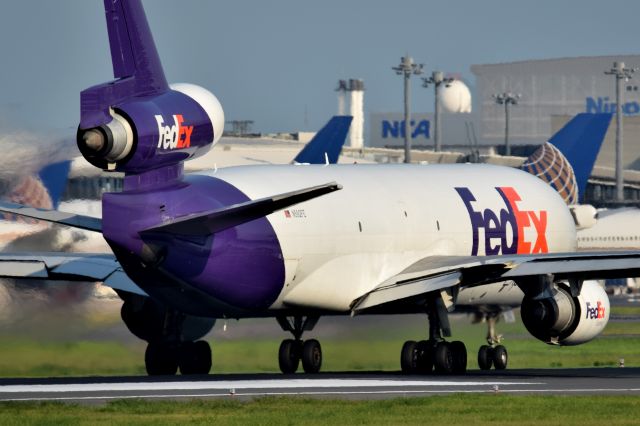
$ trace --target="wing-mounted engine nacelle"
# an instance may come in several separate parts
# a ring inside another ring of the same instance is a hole
[[[95,127],[78,129],[77,140],[78,146],[85,159],[95,166],[107,170],[131,173],[138,173],[164,166],[170,165],[205,154],[221,138],[224,127],[224,112],[218,99],[207,90],[193,84],[176,84],[169,87],[172,89],[154,97],[134,97],[113,106],[110,110],[111,120]]]
[[[609,299],[603,288],[596,281],[584,281],[579,296],[572,298],[569,286],[563,283],[556,283],[552,291],[553,297],[537,298],[525,297],[522,302],[521,311],[522,321],[529,332],[538,339],[546,343],[567,346],[576,345],[588,342],[596,337],[601,333],[608,322],[610,306]]]
[[[591,205],[585,204],[578,205],[572,205],[568,207],[574,220],[575,225],[577,230],[585,229],[593,227],[597,222],[597,212],[596,208]]]

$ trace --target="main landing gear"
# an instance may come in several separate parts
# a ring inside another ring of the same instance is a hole
[[[145,352],[145,362],[146,370],[149,375],[174,375],[179,370],[184,375],[193,375],[208,374],[212,366],[212,352],[209,344],[205,341],[199,339],[211,330],[215,321],[211,319],[201,318],[186,315],[177,311],[167,309],[147,298],[126,297],[121,310],[121,317],[131,332],[139,338],[148,342],[147,348]]]
[[[285,374],[292,374],[296,372],[301,360],[303,369],[305,373],[314,374],[320,371],[322,364],[322,352],[320,343],[316,339],[311,339],[304,341],[301,339],[304,331],[311,331],[319,320],[318,316],[309,316],[307,317],[297,316],[295,317],[276,317],[277,320],[283,330],[291,332],[294,338],[283,340],[280,346],[278,359],[280,370]]]
[[[434,371],[441,374],[462,374],[466,372],[467,364],[467,350],[463,342],[459,341],[448,342],[444,340],[443,336],[450,337],[451,333],[447,311],[442,299],[440,295],[430,298],[427,304],[427,311],[429,322],[429,339],[420,341],[408,341],[404,343],[401,352],[401,368],[404,373],[411,374],[429,374]]]
[[[487,340],[488,345],[483,345],[479,348],[478,355],[478,365],[481,370],[490,370],[492,366],[497,370],[502,370],[506,369],[508,361],[508,353],[505,347],[500,344],[502,337],[503,336],[497,335],[495,326],[498,319],[498,314],[487,314],[485,318],[488,327]]]
[[[177,373],[178,367],[182,375],[191,375],[208,374],[212,366],[212,353],[209,343],[201,340],[194,342],[170,343],[159,341],[155,341],[149,342],[145,354],[145,362],[146,370],[149,375],[173,375]]]

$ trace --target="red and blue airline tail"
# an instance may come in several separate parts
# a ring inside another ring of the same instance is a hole
[[[333,116],[330,120],[299,153],[293,160],[294,163],[317,164],[336,164],[349,131],[353,116]]]
[[[568,204],[576,204],[583,199],[588,181],[608,128],[612,114],[598,114],[582,113],[575,116],[546,143],[541,146],[524,162],[521,168],[526,171],[543,179],[558,191]]]
[[[69,160],[44,166],[37,174],[28,174],[17,179],[7,189],[7,193],[2,198],[12,203],[18,203],[23,205],[40,209],[57,209],[66,186],[70,169],[71,162]],[[16,220],[20,217],[12,214],[0,214],[0,219],[12,221]]]

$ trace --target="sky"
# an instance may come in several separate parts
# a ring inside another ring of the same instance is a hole
[[[361,78],[365,84],[365,113],[399,111],[402,107],[402,81],[390,68],[398,64],[406,52],[430,72],[435,69],[457,74],[473,86],[472,64],[498,63],[532,59],[640,53],[640,2],[611,0],[549,1],[452,0],[435,2],[424,0],[365,1],[361,0],[252,0],[142,0],[169,82],[190,82],[207,88],[221,100],[227,120],[254,120],[254,131],[267,132],[304,130],[317,131],[337,110],[336,88],[338,79]],[[3,0],[0,25],[0,131],[31,130],[74,134],[79,120],[79,92],[86,87],[113,79],[102,0]],[[412,110],[432,112],[433,94],[414,80]]]

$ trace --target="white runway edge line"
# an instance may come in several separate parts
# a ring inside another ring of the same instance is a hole
[[[337,396],[360,395],[394,395],[400,397],[414,395],[471,394],[483,393],[500,394],[514,393],[531,394],[552,394],[575,393],[581,394],[598,393],[635,393],[640,392],[640,388],[617,389],[613,388],[587,388],[583,389],[507,389],[498,391],[483,389],[466,390],[462,389],[454,390],[411,390],[361,391],[291,392],[253,392],[229,394],[158,394],[122,395],[115,396],[109,395],[102,395],[67,397],[41,397],[19,398],[0,398],[0,402],[59,401],[102,401],[132,399],[169,399],[220,398],[252,397],[271,396]]]
[[[151,391],[174,390],[202,390],[211,389],[215,390],[234,389],[294,389],[317,388],[359,388],[382,387],[421,387],[466,386],[521,385],[541,385],[545,383],[502,382],[455,381],[377,380],[321,379],[315,380],[309,379],[284,379],[280,380],[257,380],[176,382],[109,383],[63,384],[41,385],[10,385],[0,386],[0,394],[5,393],[67,392],[94,392],[117,391]]]

